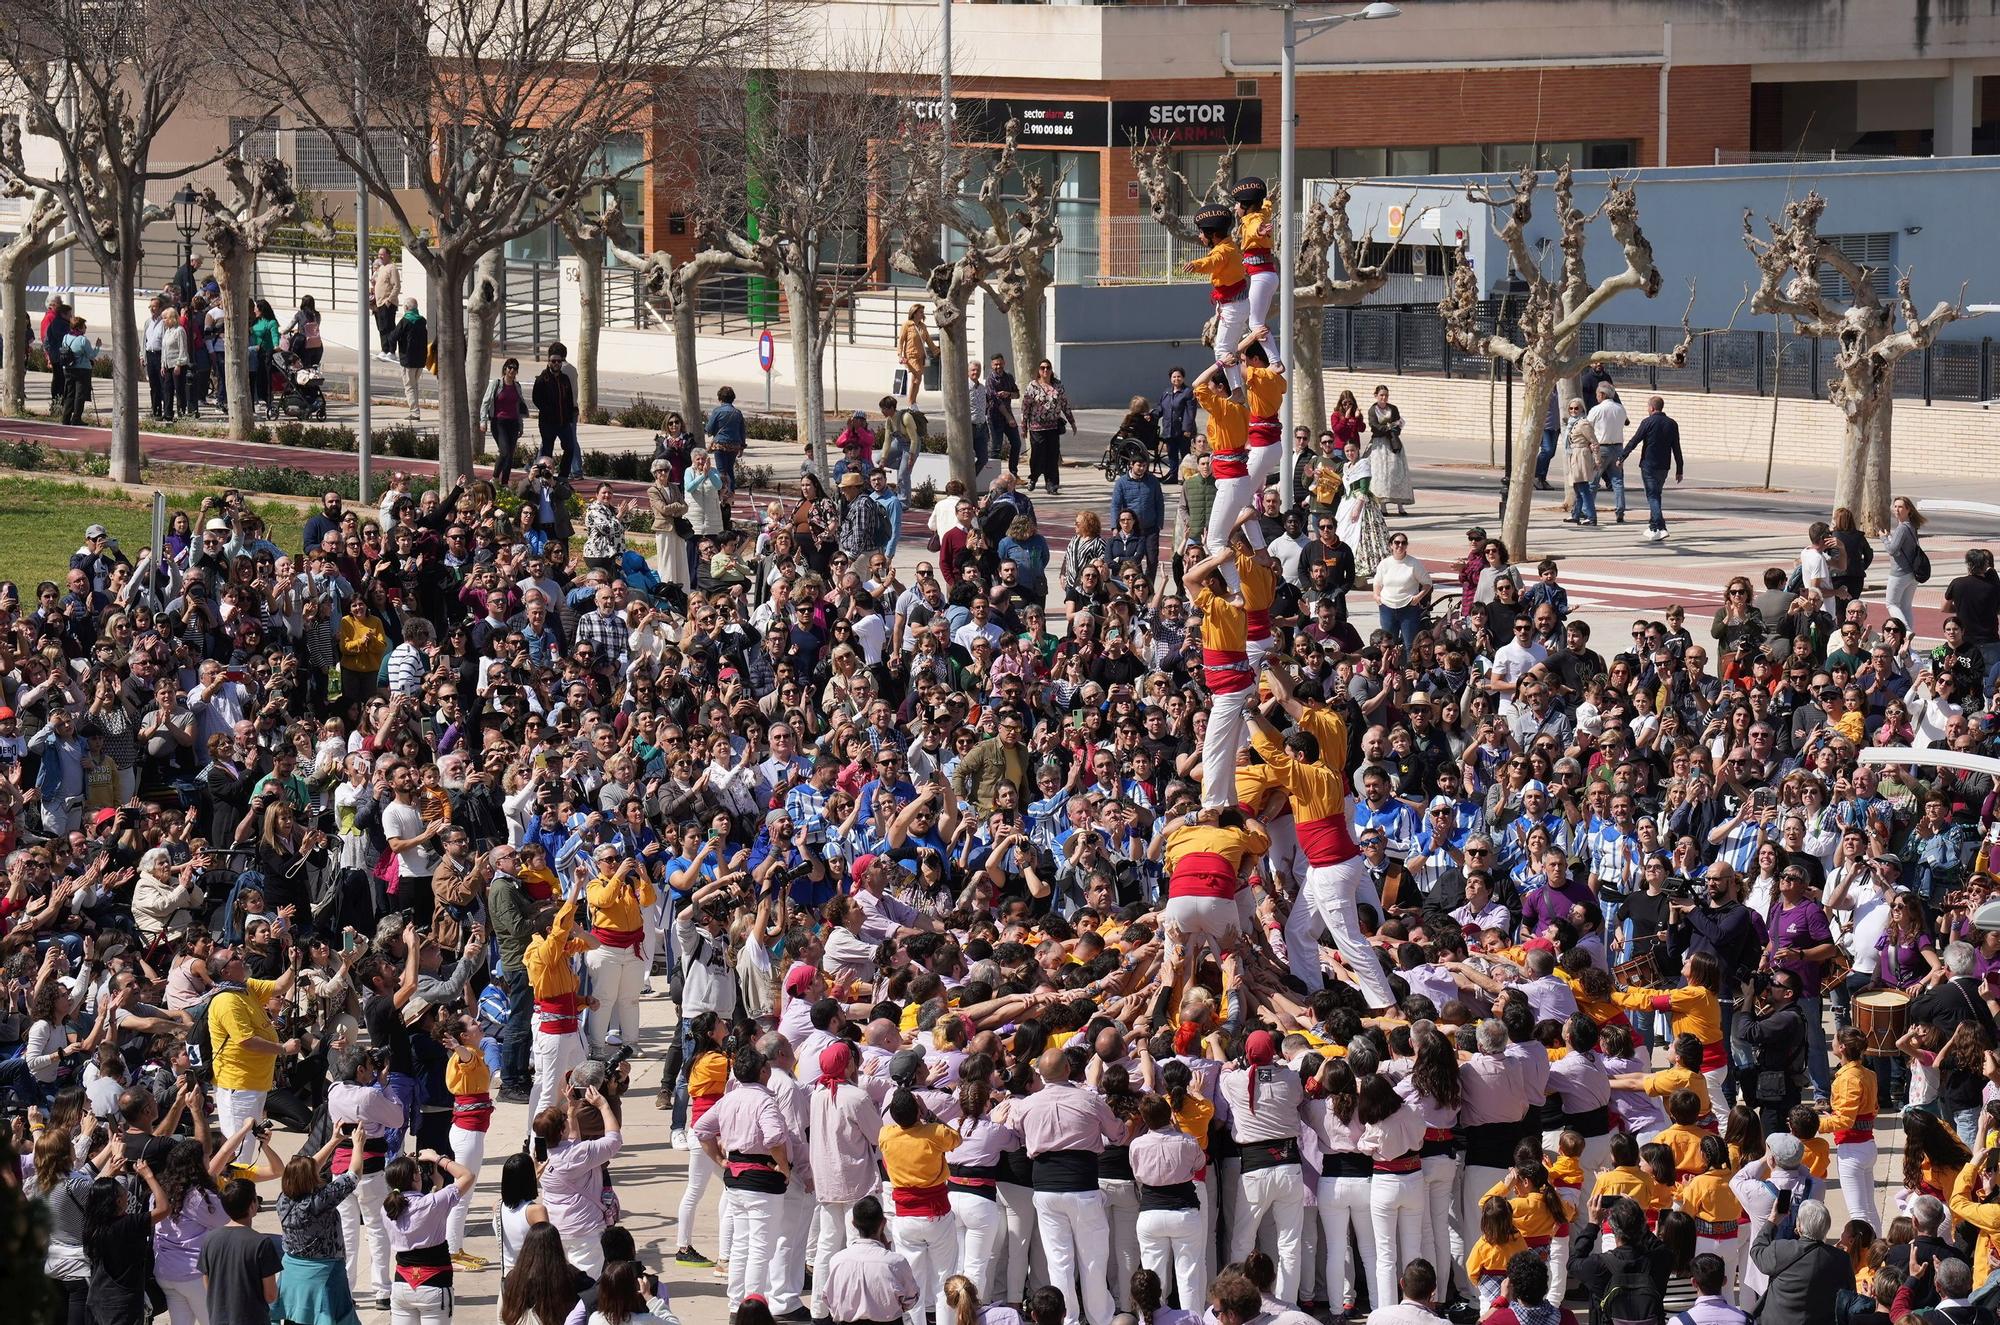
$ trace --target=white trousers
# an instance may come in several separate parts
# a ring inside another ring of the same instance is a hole
[[[621,1045],[637,1046],[640,1033],[640,1000],[647,967],[640,953],[628,948],[600,945],[584,954],[592,993],[600,1005],[589,1011],[587,1021],[589,1041],[592,1048],[600,1050],[607,1044],[610,1032],[616,1031]]]
[[[1477,1240],[1478,1214],[1482,1198],[1487,1191],[1506,1177],[1508,1169],[1486,1166],[1467,1165],[1463,1165],[1458,1206],[1462,1227],[1462,1238],[1468,1254],[1472,1243]]]
[[[939,1321],[950,1319],[952,1310],[944,1295],[944,1281],[957,1271],[955,1263],[958,1228],[956,1219],[949,1214],[938,1216],[891,1216],[889,1222],[893,1245],[909,1264],[920,1294],[918,1300],[905,1315],[906,1325],[924,1325],[927,1302]]]
[[[1006,1211],[999,1200],[954,1190],[948,1199],[958,1228],[955,1256],[957,1271],[971,1280],[982,1302],[999,1300],[1003,1254],[1007,1233]]]
[[[1420,1171],[1407,1174],[1375,1174],[1371,1181],[1369,1207],[1375,1245],[1375,1275],[1369,1280],[1373,1303],[1390,1305],[1399,1299],[1399,1266],[1416,1257],[1422,1246],[1426,1221],[1424,1206],[1424,1182]]]
[[[586,1051],[581,1032],[553,1033],[542,1030],[538,1017],[532,1030],[531,1053],[532,1086],[525,1131],[531,1136],[533,1118],[558,1101],[567,1075],[586,1060]]]
[[[1317,1204],[1327,1297],[1331,1312],[1342,1314],[1348,1301],[1359,1301],[1359,1290],[1365,1278],[1373,1294],[1375,1250],[1370,1200],[1371,1179],[1362,1177],[1321,1177],[1317,1187]],[[1350,1230],[1359,1246],[1358,1265],[1350,1267],[1347,1261]],[[1350,1268],[1355,1273],[1351,1287],[1348,1281]]]
[[[1263,446],[1252,445],[1248,451],[1248,472],[1246,501],[1257,502],[1269,479],[1277,471],[1281,459],[1282,445],[1274,442]],[[1266,546],[1261,521],[1253,520],[1244,526],[1244,533],[1252,548],[1260,549]]]
[[[231,1135],[247,1121],[261,1120],[264,1116],[267,1091],[215,1088],[213,1092],[218,1116],[218,1131],[223,1138]],[[258,1157],[259,1145],[254,1135],[245,1135],[237,1156],[237,1163],[244,1165],[254,1165]]]
[[[1236,759],[1247,726],[1246,711],[1257,690],[1254,684],[1244,689],[1210,696],[1208,718],[1203,745],[1202,804],[1204,808],[1224,808],[1236,805]]]
[[[1204,1304],[1207,1284],[1207,1244],[1203,1235],[1203,1211],[1199,1207],[1186,1210],[1145,1210],[1138,1214],[1135,1228],[1142,1265],[1160,1278],[1163,1285],[1175,1285],[1184,1310],[1195,1310],[1186,1304]]]
[[[453,1306],[451,1289],[440,1286],[413,1287],[399,1279],[394,1283],[391,1298],[391,1325],[449,1325]]]
[[[1448,1296],[1451,1279],[1456,1278],[1466,1293],[1470,1295],[1470,1283],[1463,1266],[1469,1249],[1464,1240],[1456,1198],[1459,1178],[1459,1158],[1455,1155],[1424,1156],[1421,1162],[1427,1218],[1422,1254],[1439,1272],[1441,1294]],[[1451,1266],[1451,1278],[1447,1278],[1445,1267]]]
[[[1005,1292],[999,1300],[1018,1302],[1023,1300],[1031,1282],[1037,1286],[1051,1282],[1045,1250],[1039,1235],[1038,1218],[1031,1188],[1002,1182],[998,1190],[1005,1223],[1005,1235],[1000,1244],[1002,1282]]]
[[[483,1166],[487,1132],[468,1130],[455,1125],[449,1131],[451,1150],[456,1162],[477,1177]],[[469,1202],[461,1200],[452,1209],[448,1217],[448,1246],[454,1254],[463,1252],[465,1244],[465,1231]]]
[[[1225,356],[1234,356],[1247,331],[1249,304],[1247,298],[1240,298],[1229,303],[1215,305],[1216,326],[1213,350],[1217,362],[1221,362]],[[1232,389],[1241,389],[1244,380],[1240,363],[1231,363],[1224,370]]]
[[[340,1214],[347,1272],[350,1284],[357,1295],[372,1293],[377,1298],[389,1295],[392,1283],[391,1260],[386,1220],[383,1205],[387,1192],[386,1174],[380,1171],[358,1176],[354,1190],[340,1206]],[[365,1228],[373,1265],[365,1277],[361,1273],[360,1239]]]
[[[1839,1181],[1850,1219],[1863,1219],[1879,1233],[1881,1226],[1875,1195],[1873,1173],[1877,1156],[1877,1142],[1872,1139],[1840,1143],[1834,1147]]]
[[[1036,1191],[1033,1198],[1039,1234],[1048,1263],[1050,1281],[1062,1294],[1067,1307],[1066,1325],[1085,1319],[1092,1325],[1109,1325],[1115,1310],[1106,1279],[1109,1244],[1109,1221],[1101,1191],[1055,1192]]]
[[[1250,477],[1217,477],[1215,497],[1203,538],[1203,551],[1211,555],[1225,546],[1237,519],[1254,495]],[[1221,568],[1221,574],[1232,591],[1240,588],[1240,578],[1232,561],[1225,561]]]
[[[207,1325],[209,1318],[207,1307],[205,1283],[201,1276],[188,1280],[158,1280],[168,1308],[169,1325]]]
[[[1394,996],[1376,951],[1362,935],[1357,902],[1360,890],[1369,884],[1365,862],[1358,856],[1330,865],[1308,865],[1303,893],[1287,918],[1287,938],[1290,945],[1296,915],[1303,908],[1309,912],[1301,932],[1316,965],[1317,923],[1324,925],[1353,974],[1370,1008],[1378,1011],[1394,1007]]]
[[[681,1246],[692,1245],[693,1226],[698,1206],[709,1185],[720,1173],[719,1167],[700,1144],[690,1141],[687,1175],[683,1195],[677,1213],[677,1232]],[[845,1235],[832,1250],[837,1250],[846,1243]],[[849,1207],[838,1207],[844,1219]]]
[[[774,1255],[773,1278],[774,1292],[769,1301],[774,1314],[783,1315],[802,1306],[807,1249],[812,1240],[813,1224],[817,1207],[801,1179],[789,1183],[784,1203]]]
[[[1917,586],[1914,576],[1903,574],[1892,569],[1888,574],[1885,587],[1885,605],[1890,618],[1898,620],[1908,627],[1913,625],[1913,601]]]
[[[1268,321],[1269,313],[1280,291],[1280,274],[1276,271],[1259,271],[1248,274],[1248,327],[1253,330],[1263,328],[1270,332],[1263,346],[1274,364],[1282,361],[1282,335],[1286,329],[1272,327]]]
[[[1296,1164],[1283,1164],[1242,1172],[1238,1184],[1242,1195],[1241,1220],[1232,1224],[1230,1260],[1238,1263],[1255,1248],[1259,1227],[1267,1217],[1272,1220],[1276,1235],[1276,1280],[1272,1294],[1285,1303],[1296,1301],[1302,1266],[1302,1232],[1304,1224],[1305,1187],[1302,1172]]]
[[[757,1293],[769,1298],[775,1296],[774,1252],[785,1199],[785,1194],[732,1189],[726,1189],[722,1200],[732,1208],[734,1218],[732,1240],[728,1261],[727,1293],[730,1310],[734,1311],[748,1294]]]
[[[1100,1188],[1106,1199],[1106,1207],[1111,1236],[1111,1254],[1109,1260],[1110,1288],[1119,1311],[1130,1311],[1129,1287],[1133,1272],[1140,1267],[1136,1230],[1136,1223],[1139,1212],[1137,1183],[1131,1180],[1100,1180]]]
[[[814,1317],[825,1317],[829,1315],[822,1294],[827,1278],[825,1267],[829,1266],[834,1255],[846,1247],[854,1235],[850,1217],[853,1203],[821,1202],[816,1205],[814,1217],[812,1263],[816,1270],[813,1312]],[[682,1241],[688,1241],[683,1232]]]

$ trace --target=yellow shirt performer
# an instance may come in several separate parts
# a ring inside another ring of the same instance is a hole
[[[1209,715],[1202,748],[1202,804],[1206,810],[1237,806],[1238,799],[1235,775],[1237,754],[1245,739],[1245,715],[1255,697],[1255,679],[1248,653],[1246,606],[1238,586],[1225,583],[1226,574],[1235,572],[1235,551],[1226,541],[1184,572],[1184,582],[1199,613],[1203,678],[1209,697]]]
[[[596,848],[592,860],[598,872],[587,888],[592,936],[597,943],[585,959],[598,1005],[588,1018],[589,1043],[594,1054],[604,1050],[614,1030],[622,1047],[636,1051],[640,1028],[639,1002],[646,972],[642,951],[644,938],[643,912],[659,900],[642,861],[635,858],[620,861],[618,847],[607,843]]]
[[[596,1001],[581,995],[572,959],[595,946],[595,941],[577,925],[578,900],[571,896],[559,908],[547,932],[528,942],[523,962],[535,997],[532,1046],[533,1088],[527,1118],[531,1120],[559,1098],[569,1072],[586,1060],[581,1014]]]
[[[1246,330],[1248,309],[1248,284],[1243,255],[1232,237],[1236,220],[1230,208],[1213,202],[1200,208],[1192,218],[1207,251],[1187,264],[1189,271],[1209,277],[1211,285],[1211,301],[1215,310],[1213,346],[1217,364],[1227,364]],[[1232,389],[1242,386],[1241,372],[1232,368],[1227,376]]]
[[[1274,201],[1269,197],[1265,181],[1256,177],[1245,177],[1232,188],[1231,196],[1238,222],[1243,265],[1247,276],[1248,322],[1253,333],[1267,330],[1270,308],[1280,291],[1281,272],[1274,249],[1278,236],[1274,218]],[[1282,359],[1274,336],[1270,342],[1273,359]]]
[[[1269,331],[1255,327],[1237,347],[1249,420],[1248,435],[1249,458],[1248,467],[1250,500],[1255,501],[1278,466],[1281,454],[1282,427],[1280,415],[1288,385],[1283,365],[1269,347]],[[1262,527],[1254,522],[1243,531],[1255,548],[1263,547]]]
[[[1191,387],[1194,399],[1206,414],[1206,436],[1216,492],[1201,542],[1205,556],[1227,550],[1229,537],[1250,502],[1248,438],[1249,416],[1246,405],[1216,380],[1224,370],[1219,362],[1200,373]],[[1239,585],[1233,559],[1222,564],[1222,575],[1232,593]]]
[[[1830,1109],[1819,1119],[1820,1132],[1831,1138],[1840,1185],[1851,1217],[1864,1220],[1879,1231],[1880,1221],[1876,1205],[1873,1174],[1877,1153],[1875,1126],[1878,1103],[1876,1074],[1864,1064],[1868,1049],[1866,1034],[1852,1027],[1839,1036],[1838,1051],[1842,1061],[1831,1082]]]
[[[239,946],[220,972],[220,981],[208,1007],[212,1075],[216,1107],[222,1135],[233,1135],[246,1122],[263,1119],[266,1099],[274,1083],[275,1064],[279,1056],[299,1053],[299,1040],[281,1041],[267,1010],[270,1003],[289,994],[298,976],[297,960],[279,979],[269,981],[250,978]],[[258,1146],[254,1136],[245,1136],[236,1162],[246,1166],[255,1162]]]

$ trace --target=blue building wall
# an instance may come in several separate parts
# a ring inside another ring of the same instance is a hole
[[[1653,246],[1664,284],[1656,300],[1626,293],[1604,306],[1602,322],[1677,327],[1693,281],[1695,327],[1735,326],[1739,330],[1770,330],[1774,319],[1750,315],[1746,299],[1758,276],[1742,238],[1743,212],[1749,209],[1761,235],[1766,217],[1778,218],[1787,200],[1817,189],[1829,202],[1820,224],[1822,235],[1889,233],[1891,266],[1911,272],[1916,303],[1925,313],[1938,299],[1956,299],[2000,303],[2000,250],[1996,250],[1996,217],[2000,217],[2000,159],[1971,157],[1656,169],[1637,173],[1641,226]],[[1134,393],[1157,397],[1175,363],[1194,373],[1213,356],[1199,338],[1209,310],[1205,283],[1099,286],[1062,285],[1051,289],[1050,353],[1076,407],[1122,407]],[[1594,280],[1622,269],[1623,257],[1601,218],[1590,227],[1587,260]],[[1556,261],[1552,176],[1545,176],[1528,240]],[[1586,170],[1576,174],[1576,201],[1588,210],[1602,199],[1607,173]],[[1969,340],[2000,334],[2000,318],[1968,320],[1945,329],[1946,338]],[[1499,244],[1488,241],[1482,281],[1488,286],[1506,275]],[[1006,352],[1004,324],[996,315],[987,320],[987,352]],[[1428,177],[1404,182],[1463,189],[1464,178]],[[1426,298],[1442,293],[1442,281],[1431,280]],[[1367,224],[1359,207],[1352,213],[1358,230]],[[1373,208],[1368,219],[1380,226],[1383,208]],[[1394,195],[1394,184],[1375,186]]]

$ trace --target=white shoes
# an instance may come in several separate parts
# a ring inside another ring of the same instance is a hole
[[[1644,536],[1645,541],[1652,543],[1658,543],[1666,541],[1669,532],[1665,530],[1649,530]]]

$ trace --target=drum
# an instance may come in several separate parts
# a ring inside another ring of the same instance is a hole
[[[1876,990],[1856,995],[1853,1001],[1855,1025],[1866,1035],[1871,1055],[1890,1055],[1896,1053],[1895,1044],[1907,1027],[1910,997],[1902,992],[1891,990]]]
[[[1833,955],[1823,965],[1820,976],[1820,988],[1823,994],[1831,993],[1842,986],[1852,971],[1852,959],[1846,951],[1838,948]]]
[[[1653,950],[1617,964],[1613,967],[1614,987],[1619,988],[1655,988],[1658,982],[1658,973]]]

